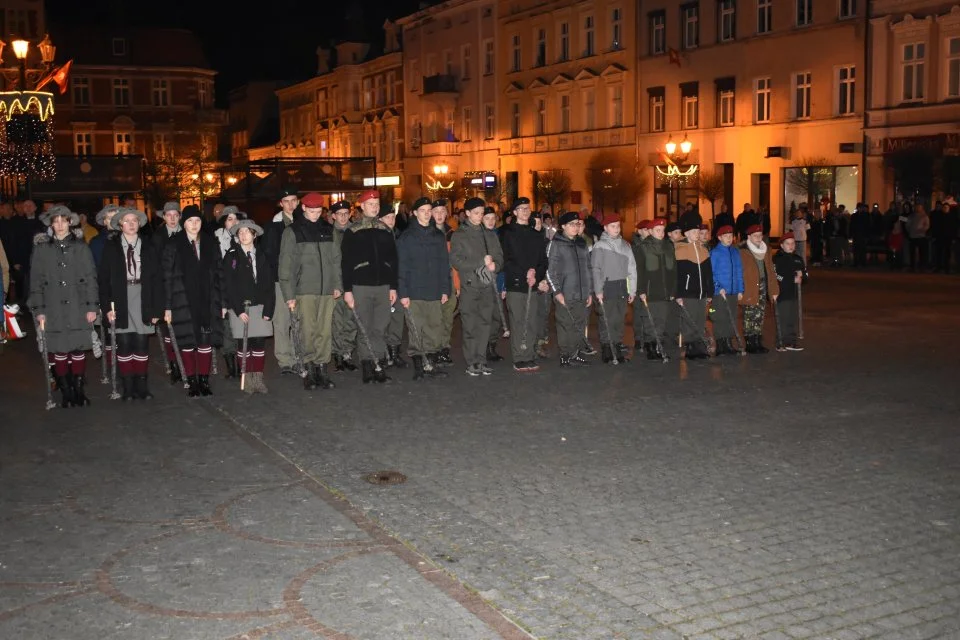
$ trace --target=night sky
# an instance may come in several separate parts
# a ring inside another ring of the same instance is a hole
[[[365,32],[370,37],[380,39],[384,20],[410,14],[419,8],[420,0],[362,0],[355,4],[351,2],[272,0],[261,4],[262,12],[252,13],[244,4],[219,0],[170,0],[134,3],[127,0],[112,0],[96,6],[115,6],[112,15],[91,12],[91,5],[73,0],[46,0],[47,20],[53,23],[105,22],[118,18],[133,26],[155,26],[187,28],[199,35],[211,64],[219,73],[217,81],[218,101],[223,105],[228,90],[257,79],[302,80],[316,73],[316,46],[356,37],[356,32]],[[69,53],[57,52],[59,58]]]

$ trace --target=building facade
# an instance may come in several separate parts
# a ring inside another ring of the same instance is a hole
[[[382,48],[359,42],[343,42],[337,45],[334,52],[318,49],[318,75],[308,80],[277,90],[280,115],[280,136],[277,144],[249,149],[249,160],[261,160],[273,157],[288,158],[325,158],[376,157],[376,173],[363,177],[363,185],[389,189],[395,199],[401,198],[404,183],[403,130],[403,67],[396,27],[389,22],[384,26],[385,44]],[[336,64],[330,64],[334,54]]]
[[[608,150],[632,159],[636,152],[636,108],[638,55],[634,36],[637,4],[620,0],[499,0],[497,14],[498,29],[495,44],[498,86],[496,116],[499,147],[500,171],[510,197],[517,194],[537,199],[538,174],[558,170],[569,173],[570,193],[562,207],[595,209],[595,194],[591,193],[592,176],[587,172],[596,153]],[[621,211],[629,222],[639,214],[634,206]]]
[[[249,160],[249,149],[271,145],[279,137],[279,111],[276,91],[281,84],[273,81],[253,81],[231,91],[228,98],[228,110],[231,164],[241,164]]]
[[[960,5],[940,2],[900,0],[876,0],[871,3],[869,73],[870,86],[865,130],[868,152],[866,178],[866,197],[884,207],[893,199],[906,198],[929,202],[945,193],[956,194],[960,191]]]
[[[449,0],[401,19],[396,23],[403,29],[405,90],[404,98],[407,197],[444,193],[494,196],[499,190],[499,148],[497,118],[499,84],[497,72],[497,3],[493,0]]]
[[[861,197],[862,143],[866,3],[853,0],[759,0],[750,3],[722,0],[677,3],[666,0],[644,1],[638,23],[640,125],[637,139],[639,159],[649,166],[652,186],[643,206],[644,217],[667,214],[673,219],[689,203],[698,204],[698,177],[664,176],[672,160],[681,167],[697,164],[700,171],[724,176],[724,201],[735,214],[746,204],[770,210],[773,235],[778,235],[788,211],[804,202],[855,205]],[[693,148],[688,156],[666,158],[664,152],[666,141],[688,141]],[[817,167],[818,179],[808,181],[802,167]],[[709,218],[710,204],[704,201],[699,208]],[[803,187],[813,181],[816,188]]]
[[[214,82],[216,74],[207,61],[197,37],[186,30],[168,29],[141,29],[117,27],[57,26],[50,35],[57,44],[61,59],[74,59],[66,94],[56,97],[55,143],[57,154],[78,156],[101,155],[142,155],[149,162],[180,156],[199,155],[213,162],[219,159],[219,147],[227,120],[226,111],[214,107]]]

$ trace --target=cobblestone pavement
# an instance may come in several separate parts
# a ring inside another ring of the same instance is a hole
[[[448,380],[414,384],[407,369],[389,387],[364,387],[356,374],[338,374],[336,392],[303,392],[292,379],[268,375],[271,395],[250,399],[220,380],[210,400],[172,402],[181,392],[156,383],[158,398],[148,405],[111,403],[98,383],[93,410],[43,412],[34,353],[19,345],[0,356],[5,393],[0,418],[0,638],[516,638],[585,639],[592,638],[960,638],[960,439],[956,382],[960,280],[930,276],[817,271],[805,292],[805,351],[663,364],[645,361],[560,371],[554,354],[538,375],[517,375],[503,362],[491,378],[468,378],[457,365]],[[398,470],[409,477],[404,484],[375,486],[362,478],[378,470]]]

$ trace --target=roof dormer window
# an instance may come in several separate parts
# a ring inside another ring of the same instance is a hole
[[[114,56],[125,56],[127,53],[127,43],[126,38],[116,37],[112,39],[112,52]]]

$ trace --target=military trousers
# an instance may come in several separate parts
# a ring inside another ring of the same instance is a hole
[[[576,354],[584,343],[584,329],[588,316],[588,309],[585,305],[585,301],[566,299],[564,306],[557,303],[555,312],[558,346],[561,357],[570,357]]]
[[[392,347],[399,347],[402,342],[404,326],[405,326],[405,315],[403,307],[398,300],[390,313],[390,317],[385,334],[385,341],[387,346]]]
[[[504,322],[505,318],[505,312],[503,308],[504,303],[499,292],[492,288],[491,298],[492,302],[493,318],[490,327],[489,337],[488,340],[490,344],[496,344],[499,340],[504,330],[508,329]],[[463,294],[461,291],[461,326],[463,323]]]
[[[549,318],[551,309],[553,306],[553,294],[550,292],[545,293],[535,292],[537,304],[537,341],[548,341],[549,337]]]
[[[500,303],[499,294],[495,294],[491,286],[478,288],[464,286],[461,290],[460,299],[460,310],[463,354],[466,365],[484,365],[486,360],[486,348],[488,343],[497,341],[498,334],[494,334],[494,326],[500,322],[499,314],[494,305]]]
[[[534,348],[537,336],[537,315],[535,307],[536,303],[536,292],[529,293],[508,291],[506,300],[511,320],[511,350],[514,363],[535,361],[535,352]]]
[[[421,356],[439,351],[441,349],[443,324],[442,317],[442,305],[440,301],[411,300],[406,312],[410,314],[408,321],[409,331],[408,356]],[[404,308],[399,304],[400,309],[397,313]]]
[[[627,307],[627,298],[617,296],[605,297],[602,305],[595,304],[599,316],[599,333],[601,345],[616,345],[622,341]]]
[[[334,310],[332,324],[332,347],[333,353],[342,357],[350,357],[357,345],[357,331],[356,324],[351,311],[341,296],[336,300]]]
[[[371,286],[362,286],[358,285],[353,287],[353,292],[356,313],[362,326],[358,326],[358,344],[361,360],[378,360],[386,358],[385,332],[390,321],[389,285]],[[365,332],[366,340],[362,338]]]
[[[334,297],[327,295],[302,295],[296,297],[297,305],[296,312],[300,313],[304,365],[315,365],[326,364],[331,359],[332,339],[332,321],[335,303]],[[281,305],[286,308],[286,304]]]
[[[451,295],[446,303],[442,304],[442,319],[441,348],[446,349],[450,348],[451,337],[454,323],[454,319],[458,304],[458,300],[456,295]]]
[[[272,320],[274,327],[274,350],[279,366],[292,368],[296,366],[296,362],[291,335],[291,321],[290,312],[280,288],[279,282],[275,286],[276,303]]]
[[[738,312],[738,304],[736,295],[732,294],[728,294],[725,298],[719,295],[715,296],[712,301],[710,314],[710,318],[713,324],[713,335],[715,339],[731,339],[736,338],[735,324]]]
[[[677,311],[679,315],[681,335],[685,344],[704,341],[707,307],[707,299],[684,298],[682,308],[674,301],[674,305],[678,307]]]

